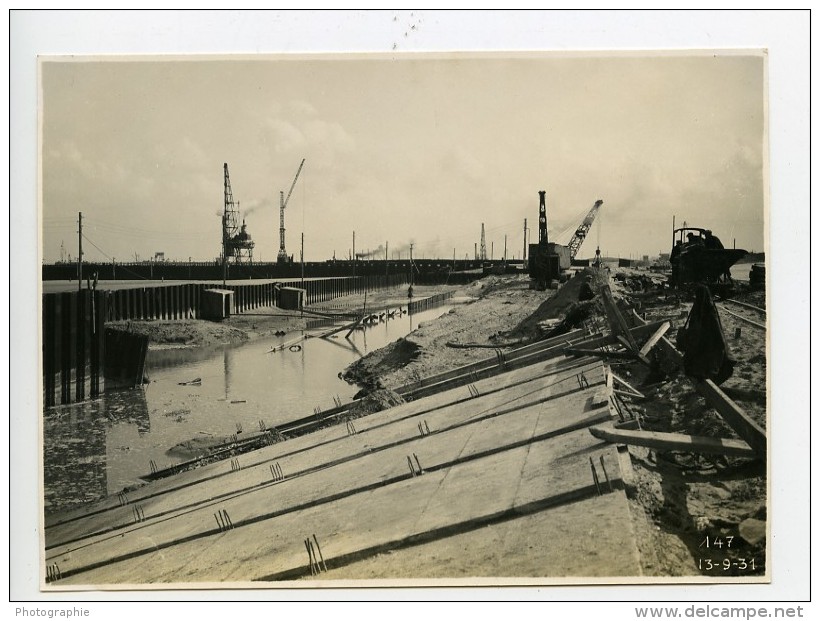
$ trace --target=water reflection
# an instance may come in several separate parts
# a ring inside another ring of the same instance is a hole
[[[329,339],[308,338],[298,348],[270,351],[295,336],[265,338],[237,345],[195,349],[150,350],[145,364],[150,383],[142,389],[105,394],[100,400],[49,409],[44,414],[45,505],[47,512],[100,498],[141,482],[139,476],[149,473],[151,460],[161,469],[185,459],[167,452],[175,445],[193,439],[226,437],[240,430],[251,433],[261,423],[270,428],[311,413],[316,407],[324,410],[333,407],[334,397],[347,403],[359,389],[342,381],[338,374],[354,360],[409,333],[420,322],[429,320],[450,310],[445,306],[412,315],[405,315],[357,330],[346,340],[344,331]]]
[[[151,425],[147,402],[142,389],[109,393],[94,401],[57,407],[46,410],[43,416],[44,482],[44,505],[47,513],[83,502],[98,500],[109,493],[109,465],[115,452],[129,450],[124,446],[110,442],[109,431],[116,426],[132,427],[138,436],[150,435]]]

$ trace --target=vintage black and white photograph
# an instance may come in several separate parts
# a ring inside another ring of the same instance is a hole
[[[237,585],[467,582],[480,579],[499,584],[622,583],[657,581],[765,582],[769,579],[767,329],[767,58],[764,49],[636,52],[47,57],[39,59],[40,133],[43,589]],[[408,32],[425,27],[422,17],[407,20]]]
[[[680,578],[764,580],[767,576],[766,149],[766,56],[759,50],[722,52],[298,57],[41,59],[43,426],[45,580],[48,586],[303,581],[495,578],[511,580]]]

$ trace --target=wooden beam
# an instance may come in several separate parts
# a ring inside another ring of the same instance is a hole
[[[627,390],[632,392],[635,397],[645,398],[645,395],[644,395],[630,384],[620,377],[614,373],[611,373],[612,378],[627,389]]]
[[[646,342],[640,350],[640,355],[647,355],[651,350],[665,334],[671,326],[670,322],[666,321],[662,325]]]
[[[704,397],[709,405],[717,410],[723,418],[746,443],[762,456],[767,454],[767,440],[765,430],[759,425],[741,408],[733,401],[711,380],[695,381],[695,390]]]
[[[621,476],[626,491],[629,495],[635,490],[635,476],[630,454],[627,446],[623,444],[620,444],[616,446]]]
[[[615,389],[613,389],[613,393],[616,394],[633,398],[644,398],[640,395],[638,395],[630,391]]]
[[[628,350],[633,352],[636,350],[632,346],[632,342],[622,335],[619,334],[615,336],[616,340]]]
[[[319,335],[318,334],[318,338],[328,338],[333,335],[338,333],[346,329],[355,329],[355,327],[364,317],[360,317],[352,322],[346,324],[339,327],[333,328],[326,332]]]
[[[614,332],[619,332],[627,339],[630,349],[637,352],[639,348],[623,316],[618,309],[608,285],[600,289],[601,297],[612,328]]]
[[[568,347],[569,348],[564,349],[564,353],[568,354],[586,356],[593,356],[605,358],[607,357],[634,360],[635,354],[631,352],[617,351],[594,350]]]
[[[349,339],[351,335],[359,326],[364,320],[367,315],[363,314],[360,318],[351,324],[349,330],[345,336],[345,339]]]
[[[611,335],[599,336],[585,340],[572,343],[572,347],[593,349],[607,345],[615,344],[617,340],[615,336]],[[662,325],[663,321],[658,321],[635,327],[630,330],[631,334],[636,338],[642,338],[647,335],[649,335],[655,330]]]
[[[746,443],[740,440],[721,438],[694,436],[685,434],[615,429],[611,427],[593,426],[588,429],[594,437],[614,443],[621,443],[642,446],[658,450],[681,451],[743,457],[756,457],[758,453]]]
[[[658,344],[662,349],[678,366],[682,366],[683,362],[683,354],[679,351],[676,348],[664,335],[659,341]],[[648,325],[646,321],[633,309],[633,314],[641,327]]]

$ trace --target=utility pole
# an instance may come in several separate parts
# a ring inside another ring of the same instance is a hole
[[[527,254],[527,220],[525,217],[524,221],[523,246],[523,252],[522,256],[525,261],[526,261]]]
[[[477,243],[474,242],[474,260],[478,260],[478,247]]]
[[[505,263],[507,259],[507,236],[505,233],[504,240],[504,255],[503,257]]]
[[[386,241],[385,244],[385,272],[386,278],[389,278],[389,272],[388,245],[388,241]],[[387,285],[387,283],[384,284]]]
[[[82,257],[83,253],[82,246],[82,212],[79,212],[78,242],[79,249],[78,262],[78,290],[81,291],[82,289]]]
[[[300,262],[301,264],[301,288],[304,289],[304,234],[302,231],[301,236]]]
[[[353,271],[353,277],[355,280],[356,274],[356,261],[355,238],[355,231],[353,231],[352,240],[352,249]]]
[[[409,264],[410,272],[410,276],[409,280],[410,282],[408,290],[408,298],[413,298],[413,260],[412,256],[413,250],[413,243],[410,243],[409,254],[410,260]]]
[[[491,241],[491,260],[495,259],[494,258],[494,241]]]

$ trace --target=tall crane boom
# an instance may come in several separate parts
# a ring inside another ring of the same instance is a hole
[[[285,249],[285,237],[284,216],[284,212],[300,174],[305,161],[304,157],[300,164],[287,196],[287,198],[284,197],[284,193],[280,190],[280,248],[277,257],[277,262],[288,262],[288,256]]]
[[[568,244],[568,248],[570,253],[570,258],[574,259],[586,237],[597,215],[599,209],[603,203],[603,201],[599,199],[594,204],[578,228]]]

